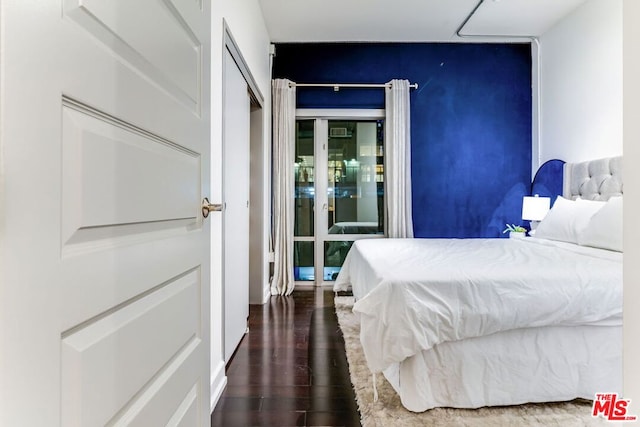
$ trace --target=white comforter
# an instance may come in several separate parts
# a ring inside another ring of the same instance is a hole
[[[334,286],[334,290],[345,290],[351,284],[356,300],[353,310],[361,315],[361,340],[368,364],[372,372],[381,372],[391,365],[440,343],[487,335],[513,329],[554,325],[622,325],[622,254],[608,251],[531,238],[521,239],[377,239],[356,241],[348,255]]]

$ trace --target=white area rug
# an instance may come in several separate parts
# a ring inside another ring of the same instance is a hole
[[[352,312],[353,297],[335,297],[335,303],[337,316],[344,337],[351,379],[355,391],[363,427],[463,426],[590,426],[607,424],[602,418],[591,418],[591,403],[586,401],[575,401],[563,403],[531,404],[503,407],[489,407],[472,410],[462,409],[437,408],[418,414],[406,410],[402,405],[398,396],[382,374],[377,375],[377,387],[379,398],[378,402],[373,402],[372,377],[365,360],[359,341],[359,321],[357,315]]]

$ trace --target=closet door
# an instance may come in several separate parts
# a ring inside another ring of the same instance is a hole
[[[224,352],[226,363],[230,359],[246,330],[248,314],[249,243],[249,179],[250,103],[247,83],[229,52],[225,50],[223,109],[223,153],[224,157],[223,186],[225,207],[223,224],[224,234],[223,238],[224,278],[225,343]]]

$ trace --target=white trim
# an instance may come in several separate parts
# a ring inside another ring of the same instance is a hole
[[[264,106],[264,97],[259,88],[241,51],[238,46],[226,20],[223,18],[223,41],[224,47],[228,50],[246,81],[250,89],[250,96],[262,109]]]
[[[385,119],[385,109],[306,109],[302,109],[296,109],[296,119],[303,119],[307,118],[312,119],[338,119],[342,120],[355,119],[371,119],[369,120]]]
[[[541,116],[540,111],[541,105],[540,101],[541,95],[541,88],[540,55],[541,47],[538,39],[534,39],[536,43],[531,43],[532,71],[531,79],[532,89],[532,121],[531,125],[532,133],[532,154],[531,158],[532,164],[531,177],[532,181],[538,169],[542,164],[540,145]]]
[[[212,413],[226,386],[227,382],[227,378],[225,374],[225,365],[223,361],[220,361],[216,367],[215,372],[213,369],[211,373],[210,388],[210,413]]]
[[[328,123],[328,119],[322,119],[316,118],[314,129],[314,165],[315,169],[314,174],[315,206],[313,214],[314,218],[314,268],[315,284],[322,283],[324,275],[324,244],[323,235],[328,231],[328,208],[329,202],[327,193],[328,183],[328,134],[329,130]]]

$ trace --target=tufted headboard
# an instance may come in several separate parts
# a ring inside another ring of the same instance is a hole
[[[622,156],[599,159],[577,163],[565,163],[564,170],[563,197],[574,200],[579,197],[583,199],[594,200],[607,200],[611,197],[616,196],[621,196],[623,192],[622,169]]]

